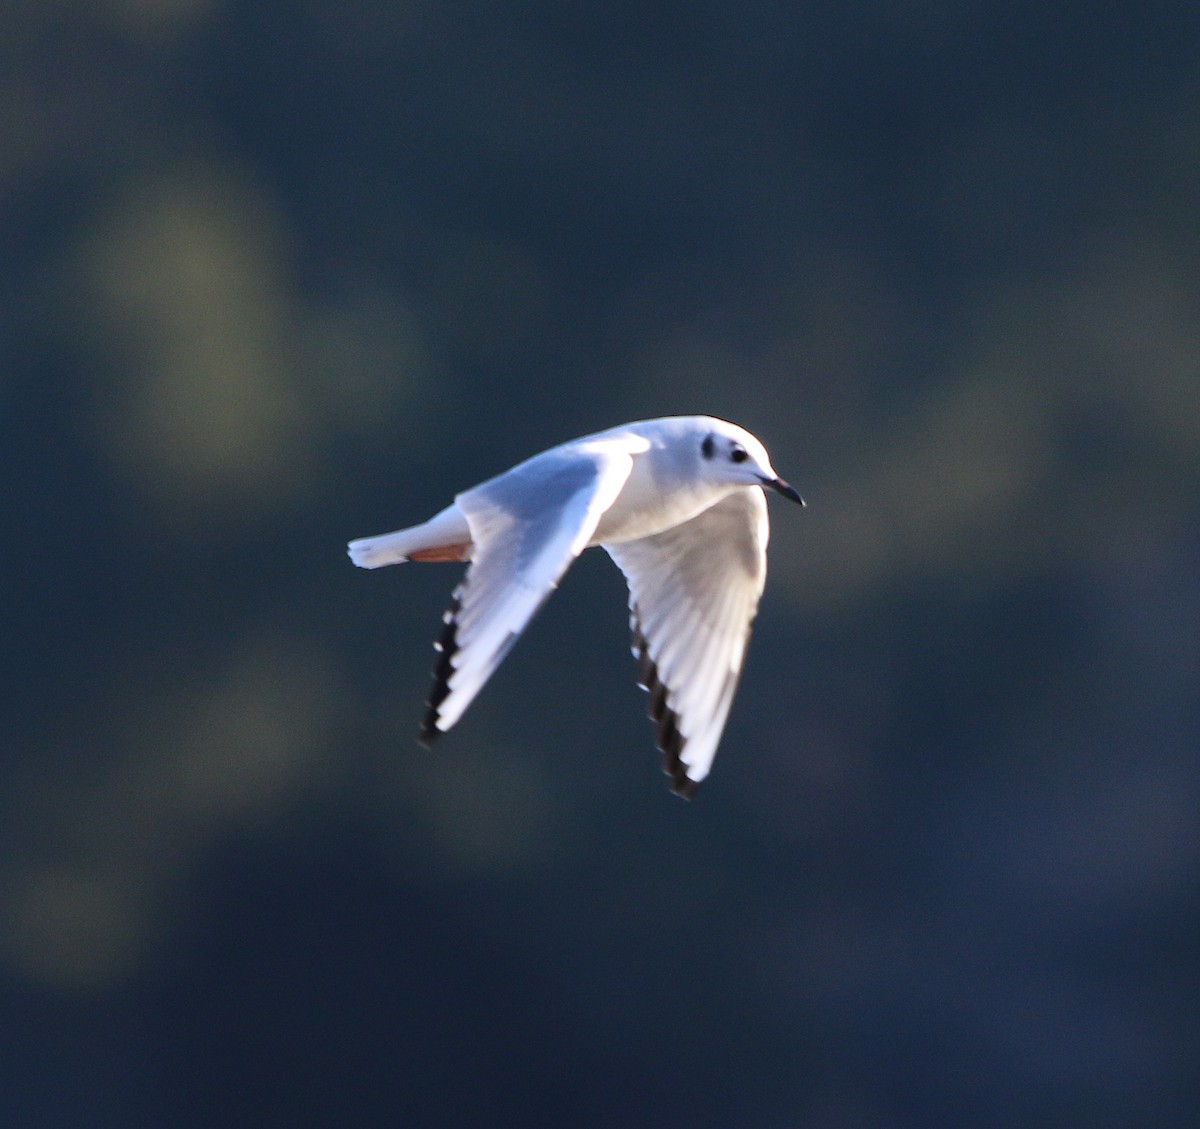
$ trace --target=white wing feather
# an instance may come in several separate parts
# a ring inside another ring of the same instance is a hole
[[[603,513],[612,505],[631,473],[633,454],[645,448],[645,440],[629,435],[548,451],[456,497],[455,502],[466,517],[473,542],[472,563],[454,595],[437,648],[440,652],[421,736],[428,743],[453,726],[489,678],[542,603],[551,595],[568,566],[589,542]]]
[[[641,684],[650,692],[649,713],[656,722],[664,769],[673,779],[673,790],[688,797],[708,774],[737,686],[753,620],[764,585],[769,527],[766,502],[760,487],[742,488],[688,522],[651,537],[604,546],[625,575],[629,585],[634,654],[639,658]]]

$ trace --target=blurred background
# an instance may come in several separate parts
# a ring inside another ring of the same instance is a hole
[[[1178,2],[577,3],[409,0],[9,0],[0,52],[0,403],[10,569],[0,633],[8,670],[0,767],[0,1123],[24,1129],[454,1126],[659,1127],[1193,1126],[1200,1093],[1200,588],[1200,16]],[[668,794],[629,654],[622,579],[602,553],[583,558],[464,720],[431,754],[413,740],[454,565],[357,572],[343,555],[346,540],[423,520],[462,489],[553,443],[632,419],[700,411],[734,419],[759,434],[810,508],[775,505],[770,577],[744,679],[713,774],[691,805]]]

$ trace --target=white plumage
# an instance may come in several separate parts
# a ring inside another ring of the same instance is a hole
[[[349,554],[356,565],[373,568],[406,560],[470,560],[447,613],[421,737],[428,743],[457,722],[576,556],[589,545],[603,545],[628,580],[634,647],[673,791],[688,797],[707,776],[732,702],[765,575],[768,516],[762,488],[767,486],[800,503],[800,495],[775,474],[763,445],[743,428],[711,417],[689,415],[633,423],[555,447],[457,496],[452,505],[421,525],[349,543]]]

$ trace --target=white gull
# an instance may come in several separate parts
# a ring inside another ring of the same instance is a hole
[[[424,524],[349,543],[349,555],[356,565],[369,569],[408,560],[471,562],[446,614],[421,736],[427,745],[457,722],[579,552],[600,544],[628,579],[634,650],[672,791],[689,798],[709,772],[734,695],[765,576],[769,525],[763,486],[803,505],[800,495],[774,472],[764,446],[742,427],[708,416],[678,416],[631,423],[554,447],[463,493]]]

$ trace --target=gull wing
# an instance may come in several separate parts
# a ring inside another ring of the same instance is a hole
[[[754,616],[764,586],[769,528],[766,501],[759,486],[740,489],[689,521],[656,535],[635,541],[603,546],[625,575],[629,586],[633,651],[639,662],[640,683],[649,693],[649,713],[657,725],[664,770],[672,779],[672,791],[689,798],[709,771],[736,690]]]
[[[454,593],[436,649],[439,654],[420,738],[427,744],[453,726],[490,677],[537,610],[556,587],[567,567],[589,542],[603,513],[613,504],[631,473],[633,456],[649,446],[642,438],[626,433],[619,436],[573,443],[544,453],[456,497],[455,502],[468,521],[473,547],[471,564]]]

